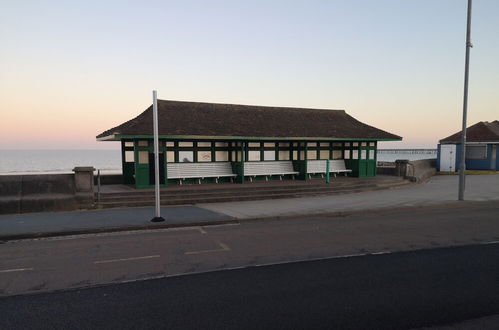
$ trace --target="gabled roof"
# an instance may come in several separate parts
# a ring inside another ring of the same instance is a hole
[[[499,142],[499,121],[497,120],[491,122],[479,122],[467,128],[466,137],[466,142]],[[461,131],[441,140],[440,139],[440,143],[461,143]]]
[[[241,105],[158,100],[159,135],[163,137],[170,136],[178,137],[187,136],[192,138],[201,137],[220,137],[291,138],[329,138],[334,139],[363,138],[375,140],[401,140],[401,137],[362,123],[349,115],[343,110],[327,110],[296,108]],[[137,117],[97,135],[97,140],[119,140],[123,135],[130,136],[153,136],[152,111],[152,105]]]

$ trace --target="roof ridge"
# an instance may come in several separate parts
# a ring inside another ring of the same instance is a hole
[[[495,141],[499,139],[499,121],[495,120],[494,122],[480,121],[468,127],[467,128],[467,141],[471,141],[478,142],[478,140],[483,142],[488,141]],[[450,142],[456,143],[460,143],[461,135],[462,131],[459,131],[443,139],[439,140],[440,143],[445,142],[449,143]]]
[[[486,122],[486,126],[489,131],[493,134],[499,137],[499,121],[497,120],[496,120],[492,122]]]
[[[346,109],[341,109],[319,108],[310,108],[291,106],[273,106],[265,105],[249,104],[229,103],[207,102],[186,101],[172,100],[158,99],[158,103],[161,102],[182,103],[187,104],[203,104],[212,106],[215,105],[227,106],[246,107],[264,108],[271,109],[291,109],[304,110],[311,111],[309,110],[328,111],[337,111],[346,113]]]

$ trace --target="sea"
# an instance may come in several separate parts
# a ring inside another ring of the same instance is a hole
[[[121,173],[121,150],[0,150],[0,174],[33,174],[72,173],[73,168],[77,166],[91,166],[102,171],[100,173],[115,174]]]
[[[100,170],[102,174],[116,174],[121,173],[121,150],[0,150],[0,174],[4,175],[9,174],[29,174],[72,173],[73,168],[77,166],[92,166],[96,169]],[[423,152],[416,153],[412,150],[403,149],[394,151],[386,152],[380,149],[377,156],[378,162],[393,162],[398,159],[416,160],[421,159],[436,158],[436,150],[427,150]]]

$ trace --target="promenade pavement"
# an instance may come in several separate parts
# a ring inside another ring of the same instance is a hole
[[[151,223],[150,219],[154,216],[154,208],[137,208],[38,213],[7,215],[0,215],[0,240],[110,231],[140,229],[149,229],[182,226],[199,226],[237,222],[251,219],[272,218],[326,214],[337,215],[388,209],[397,209],[445,204],[451,206],[457,203],[463,203],[457,201],[458,183],[458,176],[451,175],[447,176],[434,176],[426,183],[388,190],[339,195],[237,202],[203,204],[180,206],[162,207],[162,215],[167,221],[158,223]],[[479,175],[467,176],[465,199],[472,202],[499,202],[499,175]]]
[[[456,203],[458,196],[458,175],[436,175],[425,183],[401,188],[341,195],[309,197],[289,199],[234,202],[228,203],[198,204],[199,207],[231,216],[238,219],[242,219],[266,217],[281,217],[303,215],[309,215],[329,213],[350,213],[364,210],[401,208]],[[474,202],[499,201],[499,175],[470,175],[466,177],[465,200]]]

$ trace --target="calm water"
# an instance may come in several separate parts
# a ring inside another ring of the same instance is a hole
[[[71,172],[75,166],[92,166],[97,169],[101,169],[104,173],[121,173],[121,154],[120,150],[0,150],[0,173],[5,174],[32,173]]]
[[[120,150],[0,150],[0,174],[39,173],[50,173],[71,172],[75,166],[92,166],[104,173],[121,173],[121,157]],[[424,154],[412,154],[401,152],[396,154],[392,154],[378,153],[378,161],[394,161],[397,159],[407,159],[412,160],[432,158],[436,158],[436,153]]]

